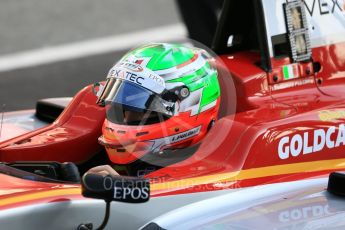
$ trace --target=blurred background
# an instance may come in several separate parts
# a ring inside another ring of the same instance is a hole
[[[42,98],[72,96],[86,85],[103,80],[111,66],[129,49],[149,41],[180,42],[186,41],[187,34],[186,29],[182,21],[175,0],[148,0],[144,1],[132,0],[104,0],[100,1],[88,0],[25,0],[2,0],[0,10],[0,105],[5,104],[4,111],[8,111],[34,108],[37,100]]]

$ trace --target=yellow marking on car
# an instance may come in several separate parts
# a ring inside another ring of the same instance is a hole
[[[186,188],[194,186],[210,184],[215,183],[235,182],[241,180],[252,179],[273,176],[288,174],[308,172],[313,172],[329,170],[345,169],[345,159],[336,159],[334,160],[328,160],[299,163],[271,166],[244,170],[227,173],[216,174],[212,175],[198,177],[179,180],[175,181],[158,183],[151,184],[151,191],[161,190],[178,189]]]
[[[321,121],[335,121],[341,119],[345,119],[345,111],[343,110],[323,110],[318,112],[318,115]]]
[[[14,204],[16,203],[27,202],[41,199],[52,198],[62,196],[77,195],[81,195],[81,188],[69,188],[67,189],[57,189],[46,191],[41,191],[28,194],[18,195],[14,197],[4,198],[5,199],[0,199],[0,206],[4,206]]]
[[[308,172],[314,172],[328,170],[332,170],[345,169],[345,159],[337,159],[335,160],[328,160],[300,163],[272,166],[250,169],[226,173],[191,178],[168,182],[156,183],[151,184],[151,191],[168,190],[173,190],[215,183],[224,183],[235,182],[241,180],[252,179],[288,174]],[[81,195],[81,187],[76,188],[60,189],[46,191],[41,191],[28,194],[18,195],[8,198],[0,199],[0,206],[4,206],[23,202],[27,202],[35,200],[44,199],[62,196],[77,195]]]

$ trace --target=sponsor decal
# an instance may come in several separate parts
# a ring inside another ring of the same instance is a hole
[[[134,63],[141,66],[144,69],[150,61],[153,58],[151,57],[136,57],[135,55],[131,55],[127,57],[126,58],[126,59],[119,61],[122,63],[126,62],[133,63]]]
[[[288,159],[292,157],[296,157],[300,155],[305,155],[314,153],[322,151],[325,148],[331,149],[339,147],[345,145],[345,125],[341,123],[338,127],[334,126],[331,126],[327,129],[318,129],[314,130],[312,134],[309,132],[305,132],[302,134],[296,134],[291,137],[290,136],[286,136],[280,139],[278,147],[278,154],[279,158],[283,160]],[[312,142],[312,144],[308,143]]]
[[[141,65],[142,64],[144,60],[142,59],[139,60],[139,59],[135,61],[135,63]]]
[[[159,94],[163,92],[165,88],[165,83],[164,79],[155,73],[155,72],[143,67],[138,64],[130,62],[121,62],[116,65],[110,70],[108,75],[107,78],[115,78],[123,80],[128,81],[141,86],[147,89]]]
[[[141,65],[137,63],[126,62],[122,62],[120,63],[116,66],[121,67],[122,67],[127,69],[131,71],[138,72],[142,72],[144,70],[142,66]]]
[[[186,139],[196,135],[200,132],[200,128],[196,128],[191,130],[190,130],[186,132],[173,136],[171,140],[171,143],[175,143]]]
[[[311,16],[314,16],[315,12],[317,12],[321,15],[334,14],[336,11],[341,10],[339,11],[344,11],[344,2],[342,5],[341,1],[342,2],[341,0],[303,0],[304,3],[308,12]]]
[[[148,199],[149,197],[149,188],[147,187],[140,188],[138,187],[132,187],[134,188],[128,187],[123,187],[125,188],[115,186],[114,189],[114,199],[125,199],[123,200],[131,199],[135,200],[144,199]]]
[[[329,206],[327,205],[316,205],[314,206],[309,206],[287,210],[280,212],[279,217],[278,217],[280,222],[285,223],[293,221],[303,220],[304,219],[317,218],[330,215],[332,214],[329,210]]]
[[[275,84],[273,85],[271,89],[274,91],[284,89],[295,87],[301,86],[309,84],[314,84],[314,79],[312,78],[308,78],[306,79],[297,79],[293,81],[286,82]]]
[[[144,185],[146,184],[145,183],[141,181],[133,182],[128,181],[124,182],[123,180],[113,180],[110,176],[106,176],[103,181],[103,185],[104,189],[108,191],[112,191],[113,189],[113,198],[116,200],[137,200],[148,199],[149,197],[149,187]]]
[[[112,69],[109,75],[109,77],[113,77],[118,79],[125,80],[135,83],[139,85],[143,85],[144,78],[137,75],[137,74],[127,71],[125,71],[121,69]]]
[[[154,152],[159,152],[162,147],[166,145],[179,142],[195,136],[199,134],[202,126],[199,126],[195,128],[181,133],[170,136],[163,138],[152,140],[150,140],[154,142],[154,144],[152,148]]]
[[[320,111],[318,115],[321,121],[334,121],[340,119],[345,119],[345,111],[337,111],[323,110],[325,111]]]

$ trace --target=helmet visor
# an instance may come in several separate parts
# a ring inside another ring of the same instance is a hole
[[[106,107],[106,112],[107,120],[115,124],[124,125],[137,126],[154,124],[162,122],[163,122],[171,117],[156,112],[150,111],[136,112],[138,111],[129,110],[125,107],[121,105],[117,104],[112,104],[107,106]]]
[[[117,112],[120,113],[126,111],[131,111],[133,116],[134,113],[141,114],[147,114],[147,112],[151,112],[151,117],[153,113],[154,114],[161,114],[167,117],[174,115],[175,106],[175,102],[169,102],[163,99],[157,94],[131,82],[125,81],[118,79],[109,79],[104,90],[106,93],[104,102],[107,107],[107,110],[116,110],[111,113],[107,112],[107,115],[113,114]],[[113,120],[112,118],[108,116],[108,119]],[[120,120],[116,119],[118,121],[117,124]]]

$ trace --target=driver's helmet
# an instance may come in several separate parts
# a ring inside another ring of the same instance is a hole
[[[97,95],[99,99],[97,103],[106,107],[106,117],[102,129],[102,135],[99,139],[99,143],[104,145],[111,161],[116,164],[128,164],[137,160],[148,154],[160,154],[167,150],[174,150],[191,146],[199,142],[206,134],[217,119],[220,102],[220,89],[217,70],[211,66],[212,57],[205,50],[187,47],[183,45],[158,43],[146,45],[135,49],[128,53],[110,69],[105,85],[101,85]],[[169,151],[172,155],[175,151]]]

